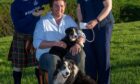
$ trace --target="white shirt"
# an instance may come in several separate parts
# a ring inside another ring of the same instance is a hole
[[[33,40],[33,44],[36,49],[36,57],[38,61],[40,57],[43,53],[49,53],[47,52],[51,49],[49,48],[41,49],[39,48],[40,44],[43,40],[52,41],[60,41],[65,35],[65,30],[70,27],[77,27],[77,25],[75,21],[69,16],[64,14],[59,25],[57,24],[54,18],[51,14],[51,12],[49,12],[46,16],[42,17],[38,22],[35,29]]]

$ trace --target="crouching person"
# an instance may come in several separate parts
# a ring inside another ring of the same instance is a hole
[[[77,25],[73,19],[69,16],[65,14],[64,13],[66,5],[66,1],[64,0],[52,0],[52,2],[50,2],[51,12],[47,13],[47,15],[41,18],[38,22],[35,29],[33,40],[33,44],[36,49],[36,57],[39,62],[40,66],[42,70],[48,72],[49,84],[53,84],[53,79],[52,81],[54,70],[55,70],[57,61],[61,59],[58,56],[51,54],[48,53],[51,47],[56,46],[60,47],[65,48],[67,47],[66,43],[62,42],[64,41],[60,41],[65,35],[65,30],[70,27],[77,27]],[[78,40],[76,44],[70,48],[69,53],[71,55],[67,55],[68,57],[66,58],[74,59],[81,70],[84,72],[84,70],[85,54],[81,46],[85,41],[85,37],[84,33],[79,30]]]

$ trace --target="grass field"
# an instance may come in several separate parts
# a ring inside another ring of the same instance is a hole
[[[113,31],[112,39],[111,44],[111,66],[112,64],[111,71],[111,84],[140,84],[140,21],[136,22],[131,22],[127,23],[115,24]],[[12,69],[12,68],[10,64],[11,63],[7,61],[7,55],[10,44],[12,37],[10,36],[8,37],[0,38],[0,78],[0,84],[13,84],[12,73],[11,75]],[[33,68],[28,68],[30,69],[25,69],[24,72],[22,82],[22,84],[37,84],[37,81],[35,77]]]
[[[111,43],[111,59],[112,69],[112,73],[111,78],[112,84],[140,84],[140,22],[130,22],[132,23],[128,23],[116,24],[113,33],[113,35]]]

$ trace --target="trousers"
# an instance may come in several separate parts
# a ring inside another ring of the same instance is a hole
[[[110,84],[110,43],[112,31],[113,24],[107,24],[103,27],[96,26],[94,29],[95,37],[95,38],[93,42],[86,42],[85,45],[84,49],[86,54],[85,67],[85,72],[94,79],[97,80],[98,84]],[[84,30],[85,36],[86,34],[87,39],[92,39],[92,32],[89,30]]]

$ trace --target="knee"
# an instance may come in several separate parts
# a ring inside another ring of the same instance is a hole
[[[39,60],[39,64],[41,69],[47,71],[49,70],[47,69],[52,69],[55,64],[57,61],[58,60],[59,60],[61,59],[57,56],[50,54],[45,54],[41,56]]]
[[[85,57],[86,55],[84,50],[83,47],[79,53],[81,57],[82,56]]]
[[[47,68],[49,68],[48,65],[49,61],[51,58],[51,56],[46,54],[45,54],[41,55],[41,56],[39,60],[39,65],[41,70],[43,70],[47,71]]]
[[[82,51],[78,53],[75,57],[76,64],[79,64],[77,65],[85,63],[85,58],[86,56],[84,51],[82,49]]]
[[[86,55],[84,50],[82,49],[79,53],[79,58],[81,61],[85,61],[85,59]]]

